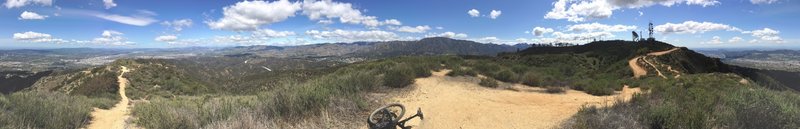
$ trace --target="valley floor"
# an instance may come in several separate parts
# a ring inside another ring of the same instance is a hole
[[[581,91],[568,90],[564,93],[558,94],[546,93],[544,88],[526,86],[517,84],[505,89],[492,89],[479,86],[475,77],[450,77],[445,75],[449,70],[434,72],[432,77],[416,79],[415,84],[409,87],[413,89],[409,92],[398,95],[390,100],[406,105],[406,116],[413,115],[418,107],[423,111],[425,119],[421,121],[417,119],[411,121],[407,124],[421,129],[456,128],[468,129],[491,128],[553,128],[577,113],[582,106],[607,106],[613,104],[616,99],[629,100],[633,94],[639,92],[638,88],[625,88],[621,91],[609,96],[594,96]]]

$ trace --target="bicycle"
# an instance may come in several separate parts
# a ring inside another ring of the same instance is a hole
[[[367,121],[370,129],[397,129],[398,126],[401,129],[410,129],[410,126],[405,126],[405,123],[415,117],[419,117],[423,121],[424,117],[420,107],[416,114],[400,121],[405,112],[405,108],[402,104],[396,103],[392,103],[375,110],[371,113]],[[398,109],[392,109],[396,107]]]

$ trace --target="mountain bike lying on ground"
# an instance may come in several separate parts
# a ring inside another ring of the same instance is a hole
[[[396,103],[392,103],[375,110],[371,113],[368,119],[368,124],[370,129],[396,129],[398,126],[402,129],[410,129],[410,126],[405,126],[405,123],[415,117],[419,117],[420,120],[424,119],[423,114],[420,108],[418,108],[417,113],[414,115],[402,120],[400,120],[403,116],[405,112],[405,108],[402,104]]]

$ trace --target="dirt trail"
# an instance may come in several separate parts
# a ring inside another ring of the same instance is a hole
[[[633,72],[634,78],[638,78],[647,74],[647,70],[643,67],[639,65],[638,64],[638,60],[643,60],[649,65],[650,65],[656,70],[657,74],[663,78],[666,78],[658,69],[657,67],[648,61],[647,61],[645,57],[648,56],[659,56],[670,53],[674,51],[681,49],[677,47],[669,50],[664,51],[652,52],[644,56],[638,56],[628,61],[629,65]]]
[[[407,109],[407,116],[412,115],[418,107],[422,109],[425,119],[421,121],[417,119],[411,121],[406,125],[412,125],[416,128],[425,129],[474,129],[497,128],[518,128],[522,129],[551,128],[556,126],[576,113],[584,105],[611,105],[617,99],[630,99],[634,93],[639,92],[638,88],[631,88],[625,87],[622,91],[610,96],[594,96],[580,91],[570,90],[563,94],[553,94],[545,93],[543,88],[525,86],[517,84],[511,87],[518,91],[498,89],[492,89],[479,86],[475,81],[469,81],[469,79],[449,77],[443,75],[449,71],[444,70],[440,72],[434,72],[432,77],[416,79],[415,85],[412,85],[410,93],[393,98],[393,101],[404,104]]]
[[[129,128],[124,120],[130,119],[129,112],[129,100],[125,93],[125,89],[127,85],[128,80],[122,76],[129,71],[125,66],[121,66],[121,72],[119,76],[118,75],[119,90],[118,92],[121,98],[121,100],[116,104],[115,104],[113,108],[107,110],[96,108],[94,110],[91,114],[92,120],[87,127],[89,129],[118,129]]]

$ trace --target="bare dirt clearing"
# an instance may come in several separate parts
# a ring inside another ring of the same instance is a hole
[[[92,120],[87,127],[89,129],[118,129],[131,128],[126,124],[126,120],[130,118],[129,113],[129,100],[126,94],[125,89],[127,85],[128,80],[122,76],[129,71],[125,66],[121,66],[121,72],[118,78],[119,88],[118,92],[121,98],[121,100],[116,104],[115,104],[113,108],[107,110],[96,108],[94,110],[91,114]]]
[[[424,113],[425,119],[421,121],[416,119],[411,121],[406,125],[413,125],[417,128],[428,129],[460,129],[509,128],[553,128],[576,113],[583,105],[594,105],[598,106],[611,105],[617,99],[629,99],[635,93],[639,92],[638,88],[629,88],[625,87],[622,91],[610,96],[594,96],[580,91],[568,90],[562,94],[553,94],[545,93],[545,88],[533,87],[515,84],[510,87],[516,90],[492,89],[479,86],[475,78],[469,77],[448,77],[444,75],[450,70],[443,70],[435,73],[430,77],[416,79],[415,84],[409,87],[413,89],[409,93],[395,97],[390,100],[404,104],[407,109],[407,114],[413,114],[419,106]]]

